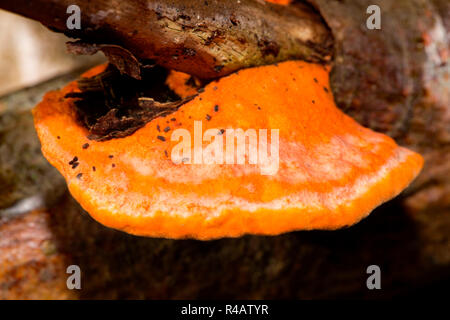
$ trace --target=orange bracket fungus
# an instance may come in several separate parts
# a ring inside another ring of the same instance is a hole
[[[295,230],[334,229],[352,225],[368,215],[375,207],[399,194],[418,175],[423,163],[421,156],[396,144],[391,138],[364,128],[336,107],[329,85],[329,70],[323,66],[300,61],[289,61],[278,64],[246,69],[209,83],[202,88],[185,74],[171,72],[164,81],[183,103],[170,102],[168,107],[150,98],[140,99],[138,116],[149,103],[151,113],[144,122],[131,126],[137,118],[113,109],[99,112],[96,123],[81,117],[76,105],[79,100],[80,89],[75,81],[60,91],[50,92],[34,110],[35,124],[45,157],[64,175],[73,196],[94,219],[107,226],[138,235],[156,237],[209,239],[240,236],[244,234],[274,235]],[[276,160],[274,170],[262,173],[261,148],[265,149],[267,158]],[[104,71],[104,66],[89,71],[84,77],[92,77]],[[105,139],[98,130],[99,123],[106,124]],[[234,153],[226,148],[235,145]]]

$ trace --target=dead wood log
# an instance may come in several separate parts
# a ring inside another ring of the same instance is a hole
[[[136,63],[130,53],[141,61],[153,60],[160,65],[194,75],[200,78],[214,78],[228,74],[241,68],[265,64],[291,59],[303,59],[311,61],[322,62],[329,60],[332,47],[332,38],[330,32],[318,14],[307,5],[299,4],[287,7],[255,0],[243,0],[239,1],[217,0],[200,1],[180,0],[165,1],[157,0],[119,1],[100,0],[92,1],[76,1],[81,10],[81,29],[68,30],[66,19],[70,16],[66,12],[68,7],[74,3],[70,0],[44,0],[34,1],[20,0],[14,1],[0,0],[0,8],[15,12],[38,21],[55,31],[62,32],[71,38],[79,38],[91,44],[114,45],[112,49],[107,45],[106,53],[112,62],[118,65]],[[84,53],[91,53],[101,48],[93,47],[75,48],[71,46],[73,51]],[[123,47],[119,52],[117,46]]]

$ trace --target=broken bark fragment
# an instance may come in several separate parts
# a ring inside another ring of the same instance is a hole
[[[141,74],[141,80],[137,80],[125,74],[121,74],[114,66],[110,65],[102,73],[90,78],[83,78],[78,81],[78,88],[82,91],[69,93],[64,97],[75,99],[73,103],[77,111],[79,120],[89,131],[89,138],[98,141],[104,141],[109,139],[126,137],[134,132],[156,117],[165,116],[177,110],[180,106],[193,98],[193,96],[181,98],[172,91],[165,83],[168,71],[160,67],[144,70]]]
[[[70,53],[82,55],[92,55],[98,52],[99,50],[103,52],[108,59],[122,74],[126,74],[136,79],[141,79],[141,68],[147,67],[147,65],[142,64],[131,52],[120,46],[114,45],[102,45],[87,43],[80,41],[73,42],[67,42],[67,48]]]

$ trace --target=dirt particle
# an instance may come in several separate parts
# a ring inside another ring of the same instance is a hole
[[[230,14],[232,15],[229,17],[230,22],[235,26],[237,26],[238,22],[236,16],[234,14]]]
[[[158,135],[157,138],[162,141],[164,141],[162,142],[166,141],[166,138],[163,136]]]
[[[83,144],[82,148],[85,149],[87,149],[89,147],[89,143],[84,143],[86,144]]]
[[[194,56],[198,53],[195,52],[197,51],[191,48],[183,48],[183,55],[188,56]]]
[[[82,177],[82,173],[78,173],[80,174],[77,174],[76,178],[79,179]]]
[[[192,20],[191,19],[191,17],[187,15],[183,14],[181,14],[176,17],[177,20],[180,19],[188,21]]]
[[[78,162],[78,158],[76,155],[69,163],[69,165],[71,165],[75,163],[76,162]]]
[[[265,39],[263,39],[258,41],[258,46],[260,49],[263,56],[264,57],[268,55],[273,55],[271,56],[277,57],[279,53],[280,49],[279,45],[276,42]]]
[[[205,117],[207,121],[210,121],[211,120],[211,116],[208,114],[206,114],[206,117]]]

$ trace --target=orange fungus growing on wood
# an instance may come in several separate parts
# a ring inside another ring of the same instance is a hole
[[[65,177],[72,195],[93,217],[104,225],[138,235],[157,237],[209,239],[254,234],[274,235],[295,230],[334,229],[352,225],[368,215],[375,207],[399,194],[414,179],[421,169],[423,161],[421,156],[397,145],[391,138],[362,127],[336,107],[328,83],[329,72],[322,66],[299,61],[290,61],[275,65],[246,69],[208,84],[197,96],[169,115],[155,118],[129,136],[100,142],[89,140],[87,129],[77,121],[72,99],[64,98],[66,94],[78,90],[75,81],[60,91],[48,93],[34,111],[35,124],[45,156]],[[278,129],[278,162],[274,171],[263,173],[260,165],[250,163],[249,152],[242,163],[195,163],[196,152],[203,151],[203,157],[213,138],[223,137],[223,148],[229,129],[254,130],[261,142],[260,129],[267,129],[267,144],[271,145],[276,139],[272,129]],[[177,129],[184,129],[178,132],[188,135],[192,148],[183,161],[173,161],[172,152],[180,142],[181,133],[175,139],[172,135]],[[182,91],[183,81],[174,81],[183,77],[178,74],[171,86]],[[90,71],[87,75],[91,76],[102,71],[103,66]],[[213,137],[205,138],[208,129],[212,129]],[[201,123],[200,139],[195,133]],[[90,147],[82,148],[88,142]]]
[[[183,98],[197,94],[197,90],[201,83],[193,77],[185,73],[180,72],[172,70],[169,74],[166,80],[166,84],[178,95]]]
[[[293,1],[291,0],[265,0],[268,2],[274,3],[276,4],[287,5],[291,3]]]

